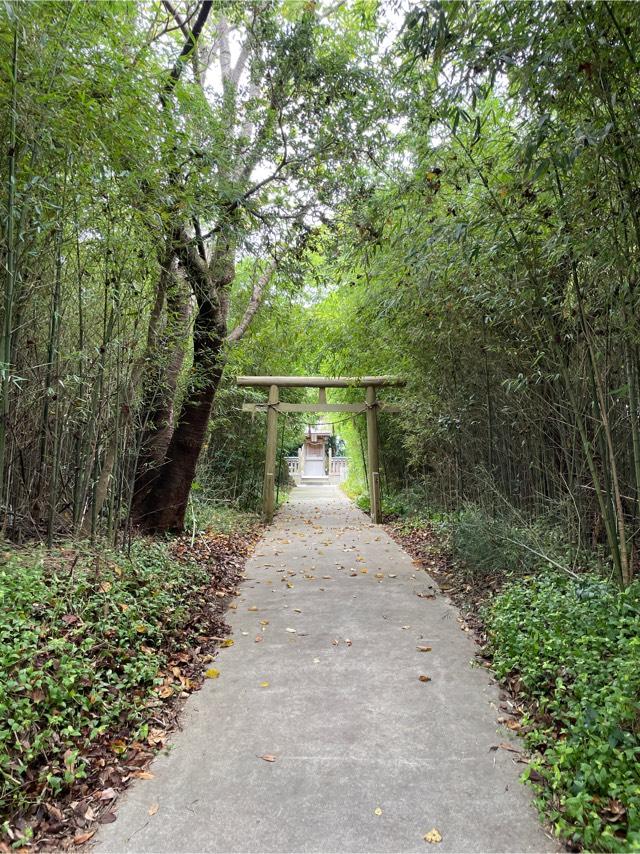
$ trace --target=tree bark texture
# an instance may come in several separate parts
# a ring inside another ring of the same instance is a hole
[[[182,228],[176,238],[178,259],[195,296],[197,311],[193,333],[194,348],[192,374],[181,409],[180,415],[169,441],[164,460],[151,475],[153,479],[146,490],[134,500],[132,512],[133,523],[145,532],[182,531],[190,492],[201,450],[205,442],[213,402],[224,368],[223,349],[227,335],[228,288],[235,275],[235,244],[220,234],[210,265],[200,256],[186,232]]]

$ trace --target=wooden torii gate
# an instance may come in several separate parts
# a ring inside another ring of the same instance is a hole
[[[400,378],[389,376],[368,376],[360,378],[341,378],[291,376],[287,377],[267,376],[238,376],[237,381],[238,386],[256,386],[269,388],[268,400],[264,403],[243,403],[243,412],[267,412],[267,433],[265,471],[263,485],[263,513],[267,521],[271,521],[275,508],[275,481],[277,438],[277,420],[279,412],[309,412],[320,413],[337,412],[366,413],[368,460],[368,482],[372,519],[377,525],[382,521],[380,490],[379,455],[377,411],[398,412],[401,408],[377,400],[377,389],[386,386],[400,386],[406,384]],[[356,404],[326,403],[326,388],[362,387],[366,389],[365,402]],[[319,391],[317,403],[289,403],[280,401],[280,387],[317,387]]]

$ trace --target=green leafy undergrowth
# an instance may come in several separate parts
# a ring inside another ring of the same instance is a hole
[[[390,495],[382,495],[382,514],[386,519],[404,517],[409,511],[400,494],[392,494]],[[343,489],[348,497],[355,503],[357,507],[367,513],[369,513],[371,509],[370,499],[368,493],[355,489]]]
[[[640,585],[636,583],[623,592],[590,574],[577,579],[560,574],[547,574],[509,584],[484,613],[493,665],[498,676],[509,683],[520,696],[532,703],[531,720],[524,720],[527,746],[534,752],[534,760],[526,773],[539,791],[539,801],[562,837],[589,850],[640,851]]]
[[[246,538],[238,545],[228,535],[213,535],[191,543],[189,536],[170,543],[135,540],[129,554],[64,547],[50,552],[34,548],[0,554],[0,810],[5,836],[14,846],[26,842],[37,826],[62,820],[60,810],[49,805],[60,800],[99,765],[119,760],[133,742],[139,750],[151,750],[163,741],[149,735],[149,719],[162,717],[161,707],[173,697],[196,688],[198,651],[207,651],[207,641],[225,631],[219,589],[226,594],[237,581],[248,547]],[[105,785],[119,785],[111,779]]]
[[[241,511],[229,503],[208,498],[201,495],[198,491],[199,485],[195,484],[198,488],[193,490],[190,497],[188,509],[185,519],[185,530],[200,532],[212,530],[223,533],[245,533],[250,531],[255,527],[257,518],[255,513]]]
[[[568,539],[565,526],[555,518],[540,517],[536,519],[524,518],[510,507],[505,506],[500,514],[493,515],[477,505],[470,504],[457,511],[447,514],[443,530],[446,536],[446,546],[458,566],[469,581],[482,584],[486,578],[500,576],[507,580],[513,577],[547,572],[555,568],[567,571],[599,570],[603,564],[601,552],[578,547]]]

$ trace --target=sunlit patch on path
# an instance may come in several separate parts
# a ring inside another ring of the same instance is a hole
[[[332,487],[297,488],[247,564],[245,581],[230,617],[236,641],[215,658],[218,675],[188,701],[182,731],[175,736],[171,752],[155,760],[152,779],[138,782],[122,802],[117,822],[104,828],[98,842],[100,851],[171,852],[275,852],[552,851],[557,849],[538,823],[528,791],[517,781],[522,768],[516,752],[494,749],[511,738],[496,722],[497,691],[485,669],[471,667],[474,644],[458,627],[455,611],[405,552]]]

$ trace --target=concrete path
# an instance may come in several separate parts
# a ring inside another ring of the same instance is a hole
[[[456,621],[457,613],[441,594],[429,599],[433,582],[404,551],[332,487],[297,488],[248,563],[236,610],[229,612],[236,644],[221,651],[214,664],[222,673],[187,701],[182,731],[175,735],[171,752],[154,760],[154,780],[137,782],[122,801],[117,822],[101,828],[97,849],[102,852],[459,852],[542,852],[558,850],[539,825],[528,790],[517,781],[523,765],[514,764],[515,753],[490,749],[510,737],[496,722],[497,690],[485,669],[471,666],[475,646]],[[430,845],[422,837],[435,827],[443,840]]]

